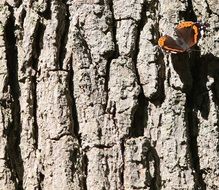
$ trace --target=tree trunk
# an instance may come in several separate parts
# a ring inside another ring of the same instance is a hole
[[[25,0],[1,0],[0,5],[0,155],[0,189],[7,190],[124,190],[140,189],[144,190],[175,189],[187,189],[214,190],[219,189],[219,82],[219,15],[219,0],[174,1],[170,0]],[[196,21],[201,15],[203,22],[208,22],[209,26],[204,37],[200,40],[198,50],[189,53],[173,54],[165,54],[157,46],[158,38],[165,33],[171,33],[177,23],[183,20]]]

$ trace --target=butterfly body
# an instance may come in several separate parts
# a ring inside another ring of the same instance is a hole
[[[178,24],[176,28],[175,27],[176,38],[174,38],[168,35],[165,35],[159,38],[158,43],[159,46],[166,51],[173,53],[182,53],[186,51],[189,51],[196,43],[197,45],[199,38],[200,40],[201,32],[202,28],[200,23],[193,22],[191,21],[186,21],[179,24]]]

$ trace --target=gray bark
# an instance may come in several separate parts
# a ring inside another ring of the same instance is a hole
[[[173,189],[219,189],[219,109],[219,4],[218,0],[190,0],[186,1],[156,0],[34,0],[1,0],[0,5],[0,155],[0,189],[9,190],[19,189],[31,190],[35,189],[42,190],[125,190],[140,189],[144,190]],[[165,54],[157,47],[157,40],[165,33],[172,34],[175,25],[183,20],[195,21],[201,17],[209,26],[198,44],[197,51],[179,54]]]

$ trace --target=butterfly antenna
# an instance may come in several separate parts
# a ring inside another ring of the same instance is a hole
[[[201,52],[201,50],[192,49],[189,51],[193,52],[191,51],[196,52]]]
[[[191,57],[191,53],[194,52],[201,52],[201,50],[193,49],[189,49],[188,51],[189,59]]]

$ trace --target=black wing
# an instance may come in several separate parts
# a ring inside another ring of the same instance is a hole
[[[187,50],[181,46],[178,45],[176,41],[177,40],[175,40],[171,37],[167,35],[163,35],[165,36],[160,37],[158,41],[158,45],[165,50],[173,52],[183,52]]]
[[[195,45],[198,41],[200,37],[200,29],[198,25],[198,24],[195,23],[190,21],[186,21],[188,22],[183,22],[178,25],[175,30],[178,37],[184,40],[184,41],[187,45],[189,48]]]

